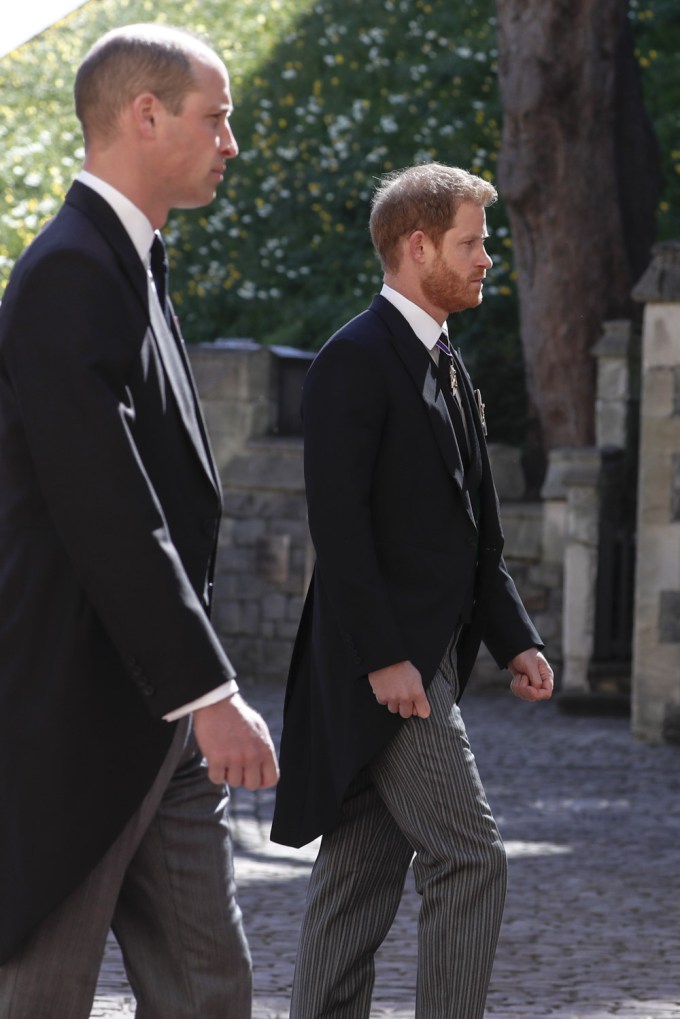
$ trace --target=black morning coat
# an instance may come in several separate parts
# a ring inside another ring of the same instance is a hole
[[[146,272],[123,226],[109,205],[90,189],[76,181],[58,214],[17,262],[0,308],[0,947],[0,962],[5,961],[35,924],[65,897],[103,855],[151,786],[171,742],[175,726],[162,720],[162,715],[191,701],[229,679],[229,664],[207,618],[221,505],[220,487],[188,369],[169,360],[150,327]],[[174,336],[180,360],[185,357],[178,335]]]
[[[376,701],[367,678],[368,672],[408,659],[420,670],[427,688],[457,626],[474,597],[472,616],[462,632],[458,648],[461,685],[467,682],[482,639],[501,668],[523,649],[542,645],[502,560],[503,539],[498,507],[479,413],[473,412],[481,469],[478,515],[473,509],[455,436],[432,358],[399,311],[381,295],[329,340],[311,366],[303,390],[306,486],[310,529],[317,559],[294,649],[287,686],[280,757],[281,777],[277,791],[272,840],[297,847],[334,828],[345,791],[357,772],[381,751],[402,722]],[[465,372],[459,382],[475,407],[471,383]]]

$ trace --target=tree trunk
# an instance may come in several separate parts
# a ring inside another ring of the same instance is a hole
[[[631,289],[647,261],[654,233],[654,217],[660,185],[658,150],[644,109],[625,0],[496,0],[499,35],[499,77],[503,111],[503,131],[499,167],[499,189],[509,213],[518,279],[521,330],[530,399],[540,422],[545,449],[593,443],[595,368],[589,349],[601,334],[604,320],[632,317]]]

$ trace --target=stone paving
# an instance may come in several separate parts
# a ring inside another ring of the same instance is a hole
[[[462,709],[485,785],[510,856],[509,893],[486,1012],[487,1019],[606,1019],[680,1019],[680,747],[648,746],[632,741],[627,718],[605,715],[589,716],[561,713],[556,704],[528,705],[515,700],[509,692],[494,689],[467,693]],[[237,792],[233,805],[239,893],[254,962],[255,984],[253,1019],[285,1019],[287,1006],[306,882],[317,846],[292,851],[267,841],[273,795]],[[413,1019],[418,897],[409,879],[397,920],[378,957],[372,1019]],[[114,942],[107,949],[92,1017],[111,1019],[134,1015],[134,1004]],[[245,690],[246,698],[265,715],[276,738],[280,728],[281,688]]]

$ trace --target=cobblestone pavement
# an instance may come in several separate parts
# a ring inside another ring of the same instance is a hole
[[[632,741],[628,718],[564,714],[554,704],[528,705],[515,700],[508,692],[470,692],[463,701],[463,712],[485,786],[510,856],[509,893],[487,1007],[487,1019],[606,1019],[680,1019],[680,747],[648,746]],[[292,851],[267,841],[274,795],[237,792],[233,804],[239,893],[254,962],[255,988],[253,1019],[282,1019],[288,1015],[287,1006],[306,882],[317,846]],[[378,957],[372,1019],[413,1019],[418,896],[409,880],[397,920]],[[134,1015],[134,1005],[114,943],[108,945],[92,1016],[102,1019]],[[276,738],[280,729],[281,689],[245,690],[245,695],[266,717]]]

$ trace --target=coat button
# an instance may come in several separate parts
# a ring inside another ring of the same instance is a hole
[[[142,667],[137,660],[133,659],[129,664],[131,674],[140,693],[146,696],[152,696],[155,692],[155,687],[147,678]]]

